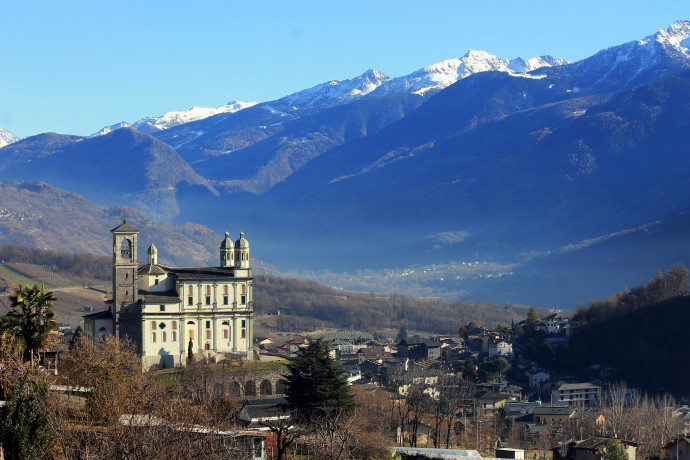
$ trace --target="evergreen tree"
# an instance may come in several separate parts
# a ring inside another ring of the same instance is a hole
[[[9,460],[29,460],[45,458],[52,447],[53,437],[49,427],[49,423],[46,411],[47,389],[45,382],[39,381],[31,381],[25,372],[21,377],[17,386],[12,389],[12,394],[4,410],[4,417],[0,425],[0,438],[5,456]]]
[[[603,460],[628,460],[628,456],[626,452],[619,441],[615,439],[610,439],[606,442],[606,446],[603,453]]]
[[[526,321],[528,327],[533,330],[536,326],[536,325],[540,320],[539,315],[537,311],[534,307],[531,307],[527,314]]]
[[[305,420],[314,420],[338,412],[345,415],[349,414],[355,407],[354,397],[348,384],[329,355],[329,346],[320,339],[309,341],[309,345],[300,350],[296,359],[287,366],[288,372],[284,380],[287,398],[297,412],[299,417]]]

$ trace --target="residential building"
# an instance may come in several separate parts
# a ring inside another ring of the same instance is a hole
[[[626,453],[628,460],[635,460],[637,444],[632,442],[620,440],[613,438],[597,436],[579,441],[572,441],[552,449],[553,456],[553,460],[603,460],[606,447],[611,439],[620,444]]]
[[[571,384],[563,384],[554,389],[551,394],[551,403],[555,405],[591,405],[598,404],[601,398],[601,386],[595,385],[588,383],[575,383]]]
[[[490,341],[488,345],[488,355],[490,359],[494,357],[500,356],[501,357],[512,358],[513,354],[513,348],[511,343],[504,341],[500,340],[498,341]]]
[[[690,460],[690,437],[684,436],[679,436],[665,445],[663,448],[664,452],[663,460]]]
[[[540,424],[562,424],[573,418],[576,414],[575,408],[564,406],[539,406],[533,408],[532,413],[534,422]]]

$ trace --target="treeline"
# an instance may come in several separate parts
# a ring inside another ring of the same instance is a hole
[[[15,263],[25,263],[41,265],[52,271],[68,275],[83,281],[110,281],[112,277],[112,259],[108,256],[99,256],[91,254],[63,252],[34,248],[25,247],[20,245],[6,245],[0,247],[0,262],[8,264]]]
[[[639,285],[611,296],[603,300],[592,300],[588,307],[579,307],[572,321],[588,324],[604,321],[610,318],[660,303],[665,300],[687,294],[689,272],[687,268],[681,264],[675,264],[663,275],[659,269],[652,279],[645,285]]]
[[[511,323],[512,319],[519,320],[526,316],[529,307],[517,305],[500,305],[477,302],[452,302],[440,300],[422,299],[400,294],[366,294],[341,291],[313,282],[270,276],[258,276],[255,280],[254,302],[256,311],[261,314],[274,314],[280,311],[281,315],[313,318],[333,327],[349,328],[363,330],[370,328],[399,328],[448,334],[455,334],[460,326],[476,319],[493,328],[500,323]]]

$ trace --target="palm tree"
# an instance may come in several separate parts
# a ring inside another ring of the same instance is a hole
[[[45,343],[56,324],[54,311],[52,305],[56,298],[52,292],[46,292],[42,286],[34,285],[20,285],[10,294],[11,310],[7,315],[17,319],[19,323],[20,335],[26,348],[24,353],[28,352],[32,367],[34,362],[34,353]]]

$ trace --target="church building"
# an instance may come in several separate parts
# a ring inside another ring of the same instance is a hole
[[[170,367],[186,364],[189,351],[194,355],[204,353],[252,359],[253,323],[252,271],[249,260],[249,244],[243,234],[233,243],[227,232],[219,247],[219,267],[173,268],[159,264],[157,248],[153,245],[148,248],[146,264],[138,268],[137,255],[137,239],[139,230],[125,222],[111,230],[113,237],[113,298],[106,301],[107,311],[84,316],[84,331],[96,340],[100,334],[113,333],[120,338],[132,341],[141,355],[144,370],[153,366]]]

